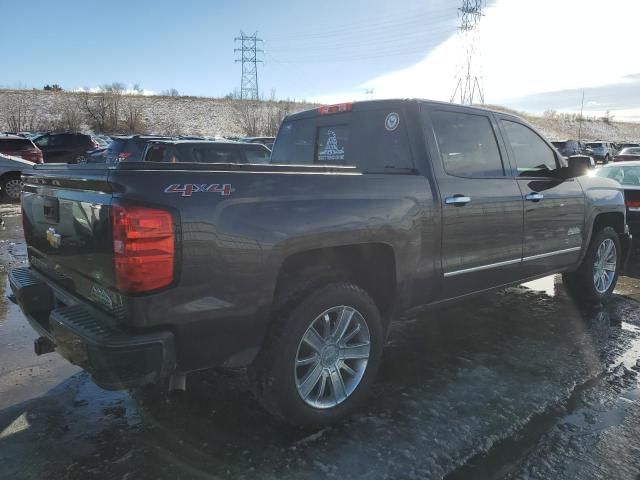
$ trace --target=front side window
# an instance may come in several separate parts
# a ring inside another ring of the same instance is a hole
[[[447,111],[435,111],[431,113],[439,149],[446,172],[454,176],[474,178],[481,177],[501,177],[505,175],[503,164],[495,135],[490,120],[488,116]]]
[[[518,176],[524,177],[531,176],[537,177],[542,176],[548,176],[550,173],[558,168],[556,157],[553,151],[542,139],[539,135],[529,128],[523,125],[512,121],[502,120],[502,124],[506,133],[507,140],[511,147],[513,154]]]

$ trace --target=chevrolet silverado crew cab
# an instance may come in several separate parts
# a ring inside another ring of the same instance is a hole
[[[415,100],[388,100],[326,106],[288,116],[282,123],[269,164],[129,162],[115,164],[39,165],[23,179],[22,212],[30,266],[11,270],[10,283],[14,297],[37,332],[36,353],[57,352],[88,371],[104,388],[126,388],[165,380],[173,388],[184,388],[188,372],[213,367],[247,367],[259,398],[269,411],[297,425],[322,425],[339,420],[352,411],[368,392],[379,366],[390,321],[432,305],[465,300],[469,295],[561,272],[577,298],[598,302],[612,293],[630,246],[622,187],[612,179],[585,175],[588,157],[571,157],[567,163],[539,133],[516,116],[477,108]]]

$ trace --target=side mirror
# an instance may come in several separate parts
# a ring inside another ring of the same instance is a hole
[[[595,163],[592,157],[585,155],[575,155],[569,157],[567,161],[568,163],[568,172],[571,177],[577,177],[585,175],[592,169],[595,168]]]

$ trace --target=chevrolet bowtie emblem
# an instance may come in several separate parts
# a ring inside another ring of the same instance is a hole
[[[46,236],[48,243],[54,248],[60,248],[62,244],[62,236],[58,233],[56,231],[53,227],[51,227],[47,229]]]

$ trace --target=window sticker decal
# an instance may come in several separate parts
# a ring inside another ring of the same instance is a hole
[[[339,146],[337,136],[335,130],[331,129],[327,129],[327,138],[323,150],[318,153],[318,160],[322,162],[323,161],[344,161],[345,156],[344,153],[344,148]]]
[[[400,119],[399,114],[395,112],[391,112],[386,116],[385,123],[385,129],[388,131],[393,131],[397,129],[399,125],[400,121]]]

